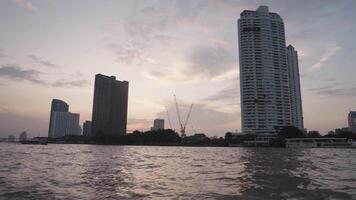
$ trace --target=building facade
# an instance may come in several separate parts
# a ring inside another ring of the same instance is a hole
[[[104,135],[122,135],[126,134],[127,126],[128,95],[128,91],[129,83],[126,81],[120,81],[116,80],[115,76],[111,76],[111,77],[99,74],[95,75],[95,82],[94,95],[92,117],[92,134],[97,136]]]
[[[356,133],[356,111],[350,111],[348,115],[348,120],[349,130],[354,133]]]
[[[93,135],[91,133],[92,125],[91,121],[86,120],[83,124],[83,136],[90,137]]]
[[[238,22],[239,52],[241,113],[242,133],[267,134],[275,134],[278,129],[284,126],[292,125],[288,67],[287,66],[284,25],[282,18],[277,14],[269,11],[267,6],[261,6],[255,11],[245,10],[240,15]]]
[[[292,45],[289,45],[286,49],[288,72],[289,70],[289,83],[290,91],[291,109],[292,125],[296,127],[301,130],[305,129],[304,128],[303,117],[302,104],[301,91],[300,82],[299,69],[298,60],[298,56],[297,52]]]
[[[77,113],[55,111],[53,112],[52,113],[52,119],[51,123],[52,125],[50,131],[50,135],[54,138],[58,138],[69,135],[81,135],[81,129],[79,125],[79,119],[80,115]]]
[[[158,130],[164,130],[164,119],[154,119],[154,123],[152,129],[153,130],[157,131]]]
[[[57,99],[53,99],[51,103],[50,118],[49,122],[49,126],[48,137],[52,138],[54,136],[50,134],[51,132],[52,126],[52,122],[51,124],[53,116],[53,114],[51,114],[55,111],[64,112],[68,112],[69,108],[69,105],[65,102],[61,100]]]

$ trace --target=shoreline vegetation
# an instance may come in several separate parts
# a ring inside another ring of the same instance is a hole
[[[48,138],[48,143],[67,144],[86,144],[109,145],[126,145],[149,146],[186,146],[193,147],[191,146],[204,147],[246,147],[255,141],[261,141],[262,136],[252,134],[236,134],[229,132],[226,133],[224,138],[222,137],[208,137],[203,133],[197,133],[190,136],[182,137],[176,132],[170,129],[164,130],[142,132],[136,131],[125,135],[113,136],[103,134],[99,137],[71,136],[67,136],[60,138]],[[336,134],[322,136],[317,132],[304,133],[295,127],[287,126],[275,131],[278,133],[271,137],[263,136],[265,142],[256,144],[253,146],[274,147],[285,147],[286,139],[293,138],[321,138],[325,137],[344,138],[356,140],[356,134],[351,132],[340,132]]]

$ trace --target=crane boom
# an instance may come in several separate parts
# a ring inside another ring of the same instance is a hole
[[[192,103],[189,109],[189,111],[184,124],[184,129],[185,129],[189,119],[193,105]]]
[[[175,103],[178,119],[179,122],[181,135],[184,137],[186,136],[185,134],[186,128],[191,112],[193,105],[192,103],[191,105],[188,112],[187,116],[184,122],[184,125],[182,122],[180,113],[178,104],[177,99],[175,94],[174,97]],[[168,110],[167,113],[168,115]]]
[[[176,95],[174,95],[175,104],[178,118],[179,123],[181,130],[181,132],[184,131],[183,124],[182,123],[180,114],[177,100]]]
[[[167,118],[169,123],[170,129],[173,130],[170,118],[169,113],[167,107],[165,107],[166,109]]]

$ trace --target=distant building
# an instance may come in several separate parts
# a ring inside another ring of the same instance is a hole
[[[51,124],[52,124],[50,132],[51,137],[54,138],[62,137],[68,135],[81,135],[81,133],[79,123],[79,119],[80,115],[77,113],[55,111],[53,112],[52,113],[52,119]]]
[[[83,124],[83,135],[87,137],[90,137],[91,135],[91,131],[92,125],[91,121],[86,120]]]
[[[154,122],[154,126],[153,124],[152,130],[156,130],[154,131],[160,130],[164,130],[164,119],[155,119]]]
[[[61,100],[57,99],[53,99],[51,105],[50,115],[49,126],[48,137],[52,138],[53,137],[55,136],[51,135],[52,123],[51,124],[53,116],[52,113],[55,111],[64,112],[68,112],[69,108],[69,105],[65,102]]]
[[[8,142],[14,142],[16,139],[17,138],[13,135],[9,135],[8,138]]]
[[[356,133],[356,111],[350,111],[348,115],[348,120],[349,130],[354,133]]]
[[[92,135],[122,135],[126,134],[127,126],[128,95],[128,91],[129,83],[126,81],[118,81],[115,76],[111,76],[111,77],[100,74],[95,75],[95,82],[94,95],[92,117]]]
[[[301,130],[304,128],[303,120],[302,101],[301,95],[300,78],[299,73],[298,56],[297,52],[292,45],[290,45],[286,48],[287,50],[287,63],[289,74],[290,99],[291,101],[291,111],[292,125],[296,127]]]
[[[27,140],[27,133],[28,132],[24,131],[20,134],[19,139],[20,140],[18,141],[23,142]]]
[[[333,131],[329,131],[327,134],[327,135],[332,136],[336,135],[335,134],[335,132]]]
[[[195,133],[192,137],[200,138],[204,138],[203,139],[208,137],[203,133]]]
[[[345,127],[343,128],[339,128],[335,129],[335,134],[338,134],[342,132],[350,132],[350,128],[349,127]]]

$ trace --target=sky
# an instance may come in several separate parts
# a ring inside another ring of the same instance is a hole
[[[298,52],[305,128],[309,130],[318,130],[324,134],[333,129],[347,126],[347,115],[350,110],[356,110],[356,67],[355,63],[356,7],[356,0],[302,0],[298,1],[290,0],[263,1],[247,0],[104,0],[1,0],[0,8],[0,137],[6,137],[11,134],[18,136],[24,129],[32,136],[46,136],[48,132],[50,105],[53,98],[61,99],[68,103],[70,112],[80,113],[80,123],[91,118],[95,74],[99,73],[129,82],[128,131],[137,130],[147,130],[152,126],[154,118],[167,118],[167,109],[174,129],[179,129],[174,103],[173,94],[177,96],[183,120],[185,119],[189,106],[193,103],[193,108],[187,127],[188,134],[205,132],[208,136],[222,136],[228,131],[240,131],[240,105],[237,21],[242,10],[256,10],[259,5],[269,6],[269,11],[278,13],[284,19],[287,45],[292,44]]]

